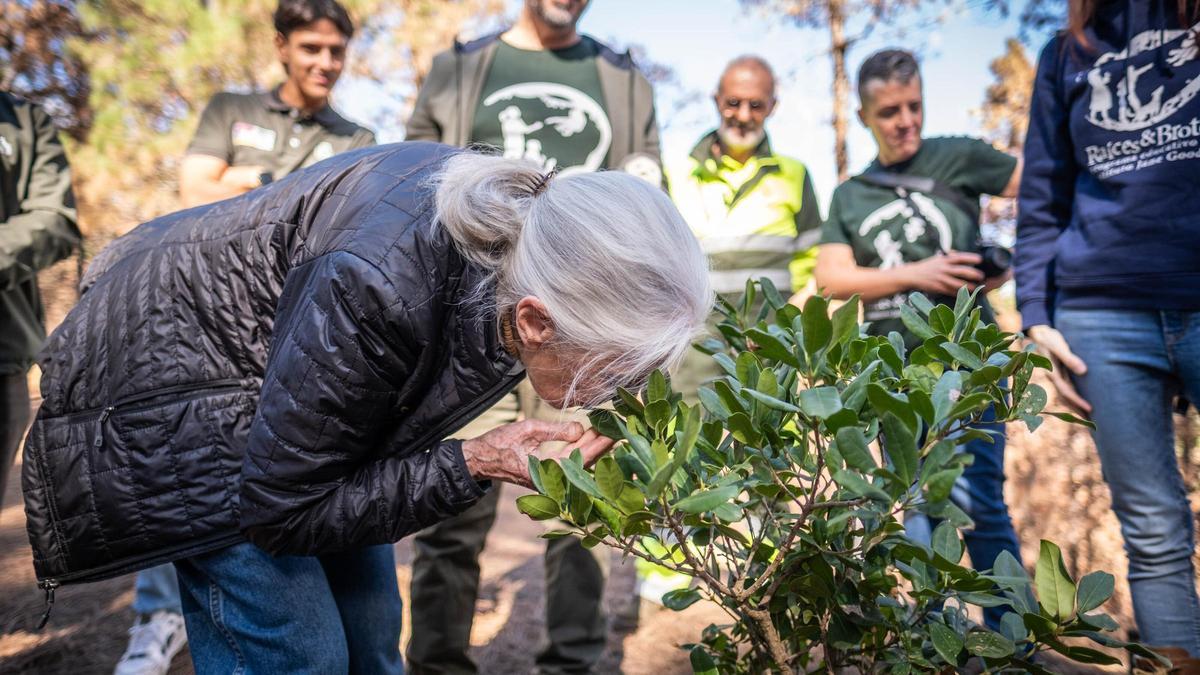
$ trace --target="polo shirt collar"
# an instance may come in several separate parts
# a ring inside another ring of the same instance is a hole
[[[337,115],[328,103],[319,110],[310,115],[296,109],[282,100],[279,94],[282,85],[278,85],[268,92],[264,92],[261,97],[265,106],[270,110],[292,115],[301,120],[311,118],[323,126],[329,127],[337,123]]]

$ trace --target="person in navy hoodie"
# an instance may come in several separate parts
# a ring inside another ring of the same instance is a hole
[[[1200,603],[1195,586],[1193,517],[1175,453],[1172,407],[1180,399],[1200,402],[1200,48],[1200,8],[1195,0],[1106,1],[1070,0],[1069,29],[1051,40],[1040,55],[1031,110],[1020,199],[1015,266],[1018,303],[1028,335],[1055,363],[1054,383],[1062,399],[1096,422],[1094,437],[1125,541],[1135,616],[1143,642],[1200,655]]]

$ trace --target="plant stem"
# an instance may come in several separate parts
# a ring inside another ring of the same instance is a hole
[[[748,616],[753,619],[764,635],[770,654],[783,675],[794,675],[794,671],[790,666],[788,650],[784,646],[777,630],[771,620],[770,612],[746,607],[745,611]]]

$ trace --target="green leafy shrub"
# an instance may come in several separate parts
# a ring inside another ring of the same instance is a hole
[[[592,413],[594,426],[622,443],[588,470],[577,453],[560,463],[531,458],[530,471],[538,492],[518,499],[520,510],[538,520],[561,518],[571,527],[545,536],[581,535],[586,546],[606,544],[693,578],[692,587],[666,593],[663,604],[678,611],[706,597],[727,611],[732,622],[708,627],[690,651],[696,673],[835,670],[854,666],[863,672],[952,672],[969,666],[1045,673],[1031,656],[1047,648],[1086,664],[1119,662],[1104,651],[1078,646],[1075,637],[1153,657],[1146,649],[1105,635],[1118,626],[1096,610],[1113,592],[1113,576],[1099,571],[1073,582],[1054,543],[1043,541],[1034,581],[1008,553],[987,573],[961,566],[964,549],[958,530],[972,525],[969,517],[949,500],[951,488],[972,458],[957,446],[987,433],[971,426],[992,406],[997,420],[1039,426],[1047,394],[1030,380],[1035,369],[1051,365],[1035,353],[1013,349],[1016,336],[982,323],[972,295],[961,292],[953,309],[914,294],[901,313],[906,327],[923,341],[909,352],[898,333],[878,338],[862,334],[856,298],[831,313],[824,298],[811,298],[802,310],[790,305],[766,281],[751,285],[738,308],[722,301],[721,337],[701,345],[720,365],[725,375],[696,392],[699,403],[690,404],[657,372],[639,396],[622,390],[611,411]],[[929,546],[906,538],[901,520],[912,510],[940,520]],[[968,619],[968,607],[1008,606],[999,632]]]

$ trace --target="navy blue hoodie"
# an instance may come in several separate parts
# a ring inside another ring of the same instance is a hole
[[[1085,49],[1066,33],[1051,40],[1041,53],[1034,87],[1020,196],[1015,265],[1018,305],[1025,326],[1052,324],[1054,307],[1177,310],[1200,310],[1200,44],[1200,36],[1179,25],[1175,3],[1170,0],[1102,2],[1087,33],[1091,49]]]

